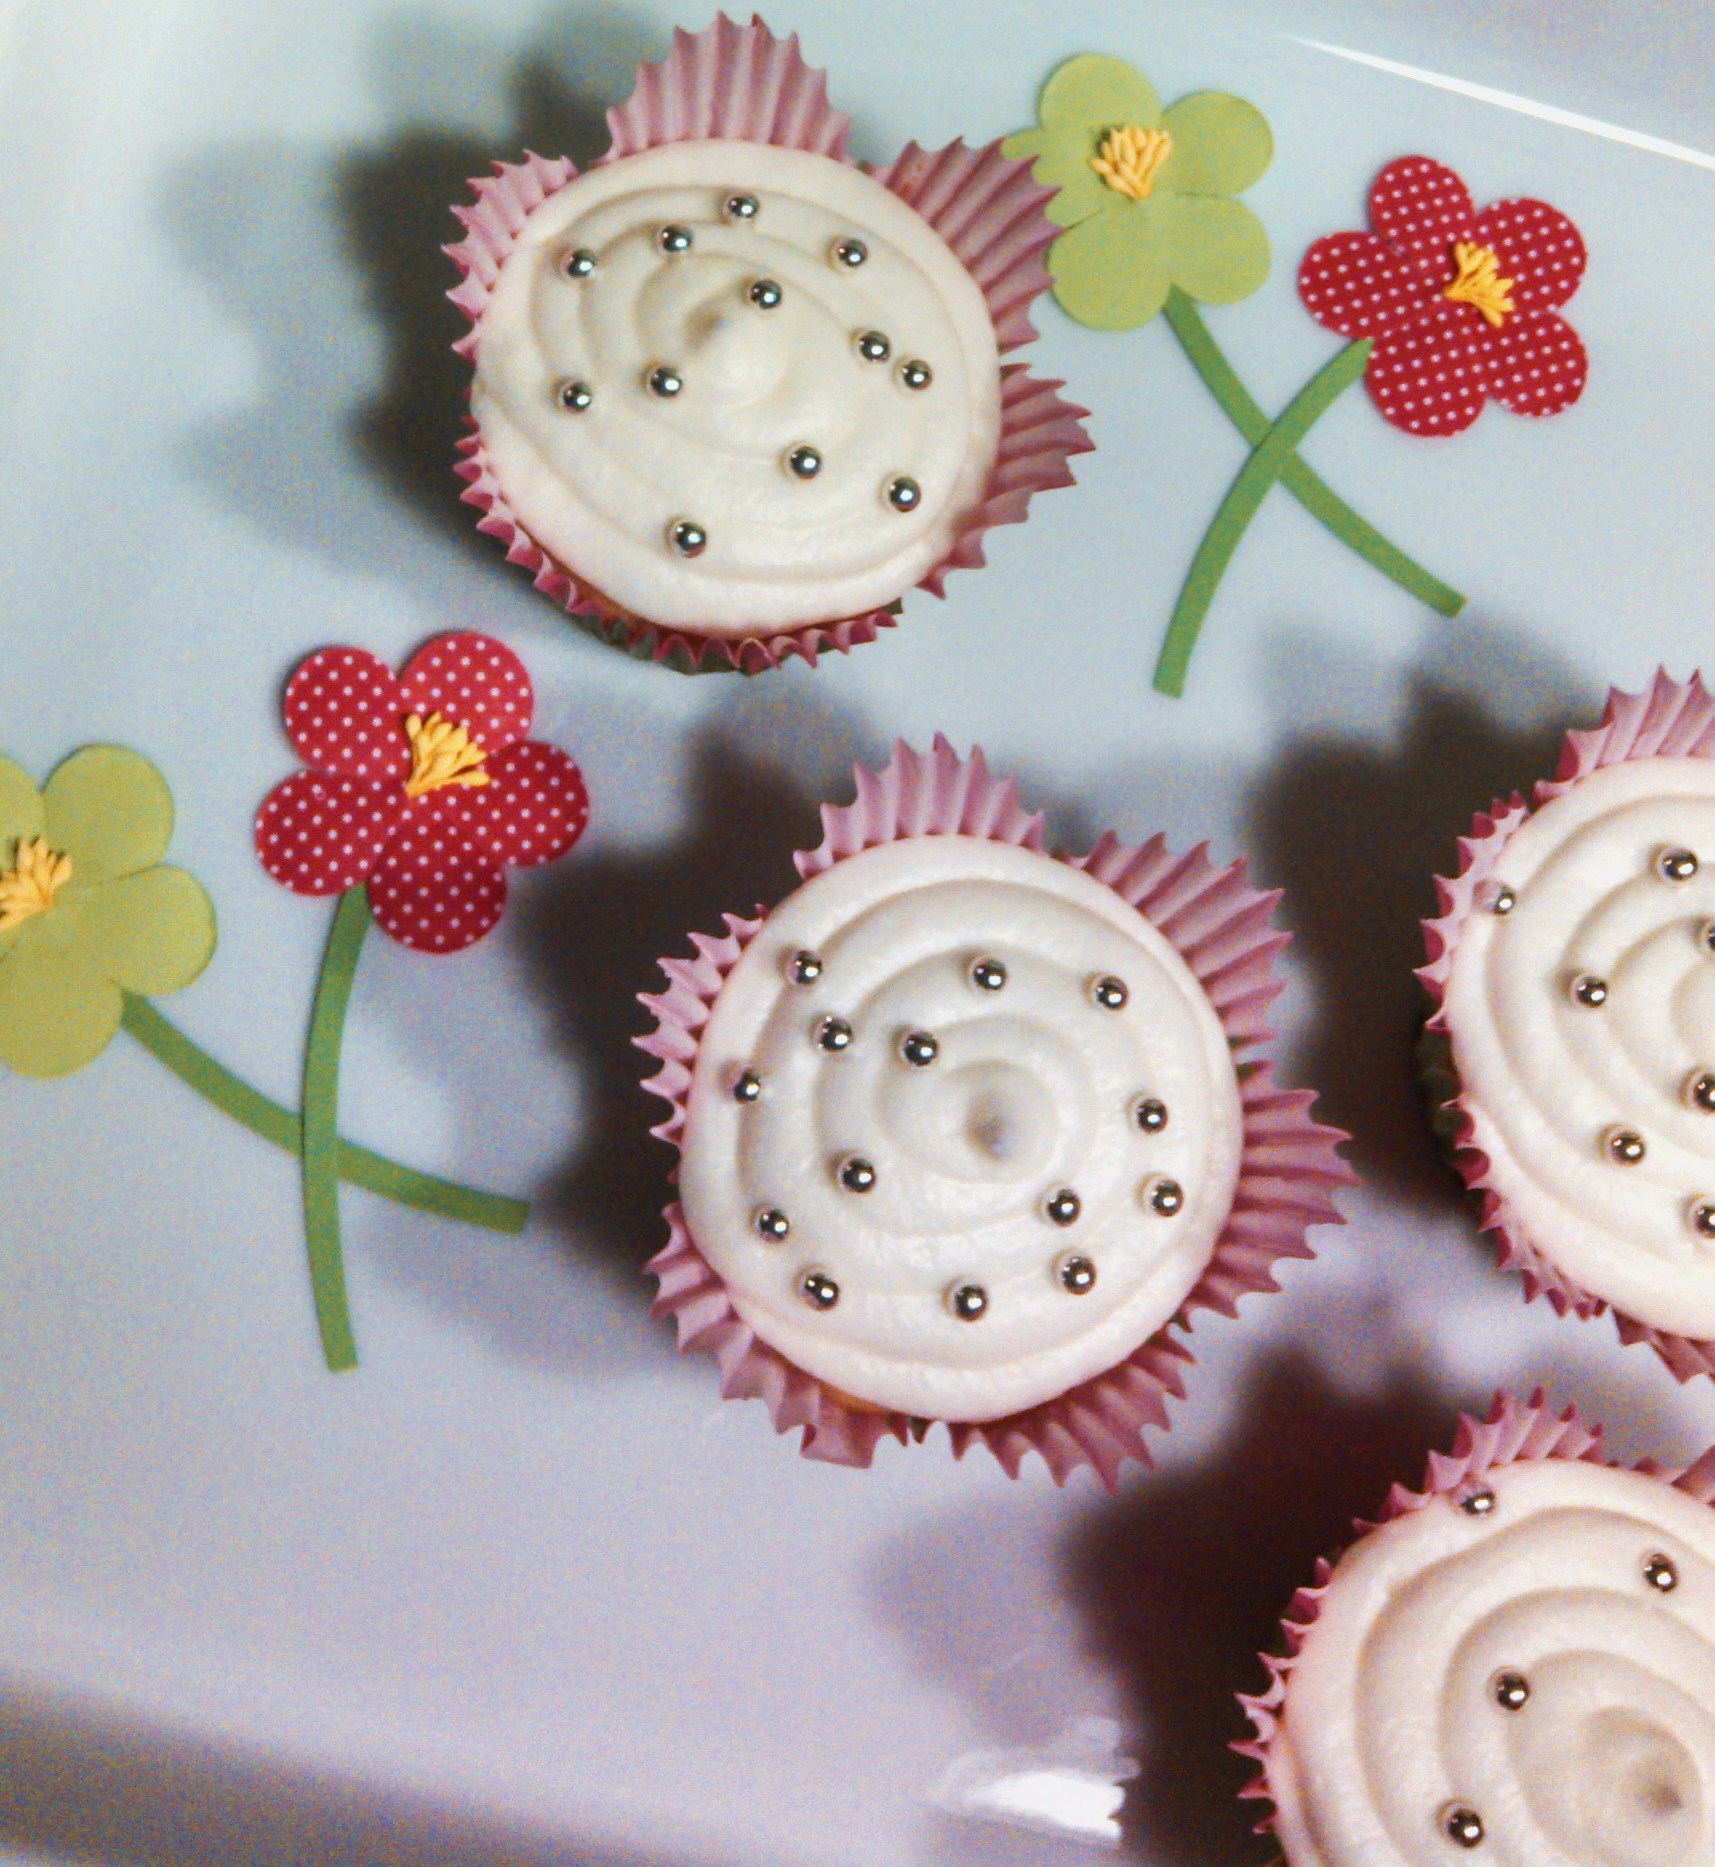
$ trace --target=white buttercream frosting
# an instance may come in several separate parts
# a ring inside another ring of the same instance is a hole
[[[1242,1110],[1227,1038],[1208,998],[1172,944],[1117,893],[1074,867],[1028,849],[964,836],[923,836],[874,847],[815,876],[772,912],[727,978],[701,1035],[688,1099],[679,1189],[691,1234],[755,1334],[796,1365],[856,1399],[923,1418],[991,1420],[1045,1401],[1118,1364],[1172,1318],[1208,1263],[1232,1205],[1242,1142]],[[867,1191],[842,1185],[840,1166],[855,1157],[874,1172]],[[820,1309],[803,1292],[812,1273],[837,1288],[837,1301]],[[1055,1223],[1048,1204],[1068,1190],[1078,1203],[1071,1223]],[[839,1050],[816,1041],[830,1017],[851,1034]],[[905,1038],[931,1037],[933,1061],[910,1063]],[[954,1293],[976,1289],[982,1313],[966,1320]],[[793,981],[795,955],[821,961],[808,983]],[[785,1215],[785,1237],[758,1228],[759,1211]]]
[[[867,613],[898,598],[940,562],[985,491],[999,436],[999,361],[994,329],[979,286],[924,218],[857,167],[815,154],[734,140],[675,143],[593,169],[531,212],[501,270],[479,327],[472,406],[492,472],[522,526],[560,561],[634,615],[731,637]],[[682,521],[698,526],[706,541],[694,557],[675,550],[670,533]],[[671,370],[683,386],[665,398],[647,386],[658,366]],[[820,463],[808,478],[792,470],[788,456],[808,446]],[[859,340],[874,332],[886,340],[886,357],[866,358]],[[902,478],[918,489],[906,511],[888,493]],[[759,282],[778,288],[778,302],[764,307],[751,294]],[[664,227],[690,235],[683,251],[662,242]],[[567,407],[562,391],[587,389],[587,406]],[[734,215],[726,203],[745,195],[756,212]],[[913,365],[928,365],[928,383],[914,388]]]
[[[1268,1782],[1289,1867],[1442,1867],[1464,1858],[1523,1867],[1715,1867],[1715,1511],[1662,1481],[1592,1463],[1548,1459],[1498,1468],[1479,1481],[1495,1498],[1487,1515],[1473,1515],[1445,1496],[1370,1533],[1340,1560],[1289,1679],[1281,1721],[1267,1752]],[[1465,1825],[1464,1846],[1448,1832],[1451,1821]]]
[[[1715,1113],[1698,1106],[1687,1086],[1715,1065],[1715,953],[1703,929],[1715,916],[1715,760],[1688,758],[1635,761],[1597,770],[1526,819],[1505,841],[1493,879],[1514,897],[1506,913],[1478,907],[1460,935],[1445,993],[1445,1017],[1476,1146],[1490,1159],[1485,1179],[1531,1242],[1582,1287],[1646,1324],[1695,1339],[1715,1338],[1715,1234],[1715,1169]],[[1680,851],[1698,858],[1689,879],[1667,879],[1662,858]],[[1623,1135],[1642,1140],[1642,1157],[1626,1164]]]

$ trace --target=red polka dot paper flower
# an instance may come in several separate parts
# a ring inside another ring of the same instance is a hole
[[[1391,424],[1413,434],[1445,436],[1469,429],[1491,398],[1523,416],[1560,413],[1580,397],[1587,377],[1586,351],[1576,331],[1558,314],[1579,286],[1586,264],[1586,248],[1577,227],[1554,207],[1533,198],[1504,199],[1478,211],[1459,175],[1424,156],[1410,156],[1389,164],[1375,179],[1369,194],[1370,232],[1341,232],[1315,242],[1301,264],[1298,289],[1316,321],[1351,340],[1370,340],[1365,382],[1380,412]]]
[[[287,732],[306,765],[267,797],[255,819],[255,846],[268,873],[298,894],[340,897],[319,975],[304,1062],[301,1147],[306,1228],[312,1286],[326,1361],[336,1371],[356,1364],[339,1229],[339,1065],[345,1015],[370,917],[395,939],[425,954],[448,954],[470,947],[497,924],[507,899],[506,868],[547,862],[571,849],[588,821],[587,794],[578,768],[562,750],[527,738],[535,704],[527,670],[510,649],[482,635],[454,632],[430,640],[397,675],[366,650],[331,646],[309,657],[287,685],[283,713]]]
[[[587,795],[577,765],[559,748],[527,739],[534,702],[527,669],[508,648],[478,634],[435,637],[396,675],[370,652],[348,647],[323,648],[300,667],[288,686],[283,709],[286,731],[307,765],[268,796],[256,820],[256,846],[267,871],[294,892],[315,896],[341,895],[365,883],[374,920],[393,938],[422,952],[447,953],[472,946],[498,923],[507,895],[506,867],[541,864],[567,852],[588,821]]]

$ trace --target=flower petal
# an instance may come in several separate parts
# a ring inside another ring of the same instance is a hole
[[[1162,114],[1162,126],[1172,137],[1172,150],[1153,180],[1155,188],[1192,194],[1237,194],[1255,183],[1267,169],[1273,153],[1273,138],[1264,116],[1245,100],[1221,92],[1201,92],[1179,99]]]
[[[103,1051],[118,1028],[123,1008],[122,993],[82,943],[64,938],[62,928],[51,926],[51,916],[40,917],[26,929],[27,934],[0,957],[0,1062],[22,1074],[43,1079],[65,1075],[85,1066]]]
[[[1072,318],[1093,329],[1123,330],[1146,324],[1160,311],[1171,282],[1165,241],[1161,238],[1157,201],[1128,202],[1067,231],[1049,251],[1048,262],[1056,299]]]
[[[76,904],[82,945],[108,977],[124,989],[144,996],[181,990],[199,976],[211,960],[217,940],[213,904],[201,885],[185,871],[169,866],[160,866],[98,886]]]
[[[1466,185],[1454,171],[1423,156],[1409,156],[1389,164],[1375,178],[1368,197],[1371,226],[1430,281],[1444,284],[1454,276],[1452,248],[1455,241],[1473,236],[1476,214]]]
[[[437,955],[466,949],[487,934],[500,920],[508,894],[505,874],[488,854],[475,848],[455,830],[461,798],[442,792],[420,800],[385,854],[369,883],[369,902],[377,924],[395,940],[418,951]]]
[[[490,754],[528,734],[533,715],[533,693],[528,673],[522,661],[502,643],[470,631],[436,636],[416,653],[401,672],[400,680],[409,706],[419,713],[437,712],[457,725],[464,726],[479,745]]]
[[[406,778],[412,765],[403,723],[408,709],[398,680],[388,666],[366,650],[333,646],[318,651],[300,666],[287,686],[283,708],[284,724],[295,748],[310,768],[369,782]]]
[[[28,774],[12,760],[0,756],[0,868],[10,868],[17,842],[31,839],[41,834],[43,827],[43,808],[41,796]]]
[[[1057,226],[1070,227],[1102,210],[1116,197],[1090,165],[1098,151],[1103,132],[1098,128],[1074,126],[1061,129],[1039,129],[1017,133],[1002,144],[1002,154],[1010,159],[1032,159],[1032,178],[1040,185],[1057,191],[1044,208],[1048,219]]]
[[[472,842],[502,864],[533,866],[562,856],[578,841],[588,821],[588,796],[578,766],[559,747],[526,740],[505,748],[487,763],[491,784],[469,793],[470,809],[466,820]]]
[[[406,801],[402,782],[368,782],[349,776],[300,771],[274,789],[258,811],[254,831],[255,848],[263,867],[282,885],[301,895],[322,896],[342,893],[369,875],[405,813]]]
[[[74,885],[87,886],[150,867],[164,855],[172,832],[175,811],[168,785],[156,768],[135,752],[111,745],[97,745],[75,752],[58,766],[42,791],[43,833],[54,850],[72,857]]]
[[[1586,351],[1577,331],[1555,313],[1545,312],[1514,313],[1483,347],[1484,383],[1489,394],[1518,415],[1540,417],[1560,412],[1577,400],[1584,390],[1588,368]]]
[[[1061,64],[1048,78],[1038,98],[1038,121],[1045,128],[1107,129],[1131,123],[1145,129],[1157,127],[1162,113],[1158,97],[1146,76],[1121,59],[1099,54],[1080,54]]]
[[[1247,205],[1225,196],[1167,195],[1157,203],[1172,281],[1195,300],[1219,304],[1234,303],[1254,293],[1265,282],[1271,261],[1268,240],[1260,221]]]
[[[1482,411],[1487,395],[1487,373],[1484,356],[1488,326],[1460,315],[1468,308],[1443,300],[1419,322],[1382,334],[1376,341],[1366,371],[1366,384],[1380,412],[1395,426],[1416,435],[1452,435],[1470,427]]]
[[[1363,232],[1342,232],[1317,240],[1304,256],[1297,279],[1301,299],[1314,318],[1326,328],[1349,338],[1372,336],[1420,320],[1433,308],[1439,294],[1425,282],[1422,274],[1377,235]]]
[[[1549,204],[1530,198],[1515,198],[1493,203],[1478,216],[1474,238],[1495,251],[1499,273],[1513,281],[1511,295],[1516,313],[1554,310],[1565,304],[1577,289],[1585,269],[1588,254],[1581,233],[1571,220]]]

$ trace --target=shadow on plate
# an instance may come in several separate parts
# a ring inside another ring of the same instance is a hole
[[[46,1863],[99,1862],[104,1867],[452,1867],[646,1867],[667,1857],[616,1852],[504,1822],[488,1822],[428,1798],[388,1794],[356,1778],[317,1771],[187,1735],[175,1739],[151,1733],[111,1712],[21,1689],[0,1694],[0,1847],[23,1849]]]

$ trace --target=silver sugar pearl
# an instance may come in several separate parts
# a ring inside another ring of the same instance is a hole
[[[854,269],[864,264],[868,257],[868,250],[863,241],[854,237],[847,237],[835,242],[831,250],[832,258],[845,267]]]
[[[676,224],[667,224],[658,229],[655,243],[664,254],[679,255],[689,251],[693,243],[693,236],[689,228]]]
[[[846,1050],[852,1042],[852,1029],[848,1022],[841,1018],[830,1015],[820,1019],[814,1027],[813,1038],[816,1046],[826,1053],[837,1054]]]
[[[899,1053],[903,1061],[916,1068],[926,1068],[934,1062],[938,1054],[938,1041],[930,1032],[915,1030],[906,1033],[900,1040]]]
[[[684,385],[683,378],[679,371],[669,365],[656,365],[650,369],[646,377],[646,385],[651,393],[664,399],[675,397],[682,391]]]
[[[973,985],[986,992],[995,992],[1001,990],[1007,982],[1007,973],[1004,964],[997,959],[985,956],[974,961],[969,970],[969,976]]]
[[[890,480],[885,489],[885,496],[888,503],[894,510],[904,513],[914,510],[921,502],[921,488],[915,480],[908,476],[900,475]]]
[[[746,1068],[733,1081],[731,1092],[733,1099],[742,1104],[753,1104],[760,1098],[762,1087],[761,1078],[755,1070]]]
[[[668,540],[673,550],[682,557],[693,558],[702,554],[708,542],[706,532],[702,526],[691,520],[680,519],[672,522],[668,529]]]
[[[1656,860],[1656,871],[1661,879],[1675,884],[1687,882],[1697,874],[1699,865],[1697,856],[1689,850],[1677,847],[1662,850]]]
[[[727,197],[723,204],[723,213],[729,220],[746,221],[754,220],[759,214],[760,204],[755,196],[745,193],[733,193]]]
[[[1129,991],[1123,980],[1113,975],[1102,975],[1091,980],[1088,988],[1091,1001],[1100,1008],[1117,1011],[1124,1008],[1129,1000]]]
[[[824,962],[818,954],[807,950],[800,950],[793,955],[787,964],[787,976],[790,982],[796,985],[807,985],[817,980],[823,972]]]
[[[1705,1069],[1699,1069],[1691,1074],[1684,1086],[1684,1098],[1688,1106],[1702,1112],[1715,1113],[1715,1073]]]
[[[1636,1166],[1645,1158],[1646,1144],[1643,1138],[1634,1131],[1621,1127],[1616,1127],[1608,1131],[1604,1137],[1604,1149],[1609,1159],[1616,1164],[1626,1166]]]
[[[877,1177],[876,1170],[871,1162],[851,1154],[840,1161],[837,1171],[839,1185],[848,1192],[861,1194],[873,1190]]]
[[[864,361],[879,363],[887,361],[891,354],[891,343],[883,333],[873,330],[866,330],[855,337],[854,341],[857,352]]]
[[[581,413],[588,409],[593,400],[593,393],[588,384],[580,380],[567,380],[559,384],[556,394],[560,406],[570,412]]]
[[[1492,914],[1503,916],[1511,912],[1516,905],[1517,897],[1515,890],[1507,884],[1492,881],[1484,884],[1479,890],[1477,896],[1478,904]]]
[[[1506,1670],[1497,1674],[1491,1683],[1491,1689],[1495,1702],[1505,1710],[1515,1712],[1523,1708],[1530,1698],[1530,1687],[1525,1677],[1516,1671]]]
[[[1146,1133],[1154,1134],[1163,1131],[1168,1124],[1169,1114],[1166,1104],[1156,1098],[1145,1096],[1134,1102],[1131,1111],[1132,1120],[1137,1128]]]
[[[782,301],[783,294],[781,286],[773,279],[758,279],[749,286],[747,297],[751,303],[761,309],[770,310],[777,307]]]
[[[1460,1500],[1459,1508],[1466,1514],[1481,1517],[1492,1513],[1496,1506],[1496,1496],[1492,1490],[1484,1488],[1473,1491]]]
[[[1604,1004],[1609,996],[1609,989],[1605,980],[1590,974],[1581,974],[1570,980],[1569,995],[1574,1003],[1584,1008],[1595,1008]]]
[[[1159,1216],[1170,1217],[1182,1210],[1185,1197],[1182,1187],[1177,1181],[1165,1176],[1157,1176],[1146,1183],[1146,1196],[1149,1209]]]
[[[1046,1197],[1043,1207],[1044,1214],[1055,1226],[1066,1227],[1072,1225],[1079,1218],[1081,1211],[1081,1200],[1075,1191],[1065,1186],[1055,1190]]]
[[[1696,935],[1700,945],[1707,954],[1715,955],[1715,919],[1708,919],[1701,922],[1697,928]]]
[[[806,1302],[819,1311],[828,1311],[838,1303],[840,1293],[838,1284],[823,1271],[811,1270],[804,1273],[799,1284],[800,1293]]]
[[[790,1233],[790,1224],[786,1214],[778,1208],[766,1207],[757,1210],[753,1216],[753,1227],[759,1235],[773,1242],[783,1241]]]
[[[1097,1276],[1095,1264],[1085,1256],[1069,1254],[1057,1261],[1056,1275],[1061,1287],[1069,1293],[1080,1295],[1086,1293],[1093,1288]]]
[[[988,1306],[988,1297],[984,1288],[974,1283],[966,1283],[953,1286],[947,1293],[947,1304],[953,1315],[960,1320],[970,1322],[978,1320],[986,1313]]]
[[[797,478],[807,480],[815,477],[821,470],[824,458],[816,448],[808,444],[800,444],[790,448],[785,457],[785,463],[789,472]]]
[[[1677,1587],[1679,1579],[1675,1565],[1665,1554],[1657,1552],[1648,1557],[1643,1569],[1643,1578],[1651,1588],[1662,1594],[1672,1593]]]
[[[1465,1849],[1474,1849],[1483,1842],[1485,1831],[1480,1815],[1467,1805],[1456,1804],[1444,1811],[1442,1821],[1444,1831],[1455,1844]]]
[[[578,248],[564,256],[561,263],[561,271],[568,279],[581,280],[590,276],[597,267],[598,262],[596,254],[586,248]]]
[[[898,374],[903,387],[914,391],[926,389],[932,383],[933,373],[928,363],[920,359],[908,359],[900,364]]]
[[[1700,1238],[1706,1240],[1715,1240],[1715,1202],[1705,1196],[1698,1196],[1689,1203],[1687,1210],[1688,1223],[1693,1232]]]

